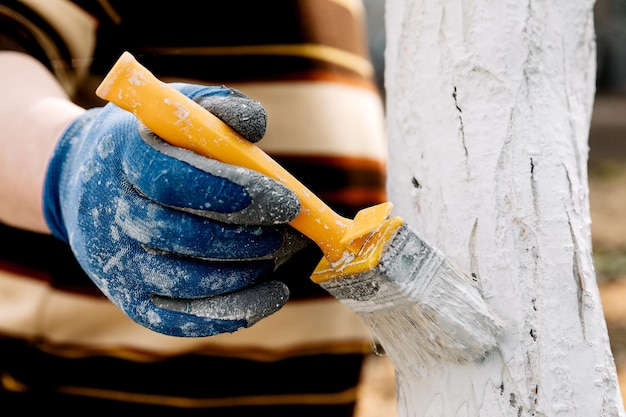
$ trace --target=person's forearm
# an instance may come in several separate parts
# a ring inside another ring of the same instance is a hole
[[[33,231],[47,233],[48,229],[45,223],[42,212],[42,189],[49,159],[57,141],[67,126],[85,110],[70,101],[51,73],[37,61],[27,55],[8,51],[0,51],[0,222]]]

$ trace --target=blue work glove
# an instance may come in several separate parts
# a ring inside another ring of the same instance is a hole
[[[198,337],[233,331],[250,325],[278,310],[287,300],[289,292],[285,284],[270,279],[276,267],[306,245],[307,239],[286,224],[299,213],[299,201],[295,194],[279,183],[256,172],[222,163],[165,143],[129,113],[112,104],[90,110],[80,117],[64,132],[49,164],[44,191],[44,215],[53,235],[69,243],[76,258],[87,274],[106,296],[132,319],[146,327],[166,335]],[[266,113],[260,104],[231,89],[178,83],[172,85],[210,111],[251,141],[258,141],[265,132]]]

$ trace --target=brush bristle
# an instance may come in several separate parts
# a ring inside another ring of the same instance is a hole
[[[440,251],[431,246],[412,229],[404,225],[388,243],[377,266],[365,272],[335,279],[321,284],[324,288],[359,315],[372,332],[374,337],[397,365],[399,371],[404,367],[409,367],[422,374],[443,362],[465,363],[482,359],[496,346],[504,325],[489,308],[472,277],[449,262]]]
[[[447,261],[444,261],[427,287],[423,289],[418,301],[410,301],[387,308],[369,312],[359,311],[359,315],[372,332],[378,343],[382,346],[393,362],[398,364],[397,369],[401,372],[402,368],[408,366],[422,375],[442,362],[464,363],[479,360],[496,347],[504,325],[488,307],[471,278]]]

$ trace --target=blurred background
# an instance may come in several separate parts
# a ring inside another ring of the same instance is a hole
[[[623,397],[626,398],[626,0],[597,0],[595,6],[595,22],[597,42],[597,88],[589,138],[590,151],[589,160],[589,179],[593,245],[596,274],[600,290],[613,353],[615,358]]]
[[[594,7],[597,49],[597,66],[596,95],[589,137],[589,178],[592,239],[596,274],[623,397],[626,399],[626,0],[597,0]],[[366,366],[360,404],[357,417],[393,417],[397,415],[395,408],[395,389],[393,369],[386,357],[372,354]],[[370,49],[376,72],[379,86],[384,95],[384,55],[385,41],[384,18],[384,0],[364,0],[368,20]]]

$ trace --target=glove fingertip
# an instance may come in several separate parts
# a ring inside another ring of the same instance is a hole
[[[166,305],[160,304],[159,297],[150,296],[155,302],[149,314],[150,318],[145,317],[133,318],[136,322],[155,332],[174,337],[195,338],[213,336],[224,333],[232,333],[242,328],[251,326],[246,320],[227,320],[202,317],[191,314],[186,311],[177,311],[176,308],[181,307],[172,304]],[[168,298],[162,297],[162,301]]]
[[[266,133],[267,115],[265,108],[258,102],[251,99],[240,93],[238,94],[230,94],[226,97],[218,96],[199,97],[195,99],[200,105],[209,111],[249,141],[255,143],[261,140]]]
[[[169,324],[166,326],[164,321],[160,327],[169,329],[167,334],[191,337],[207,336],[222,333],[233,332],[241,328],[247,328],[282,308],[289,298],[289,289],[284,283],[277,281],[268,281],[234,292],[211,297],[194,299],[182,299],[166,297],[154,294],[150,297],[161,318],[168,318]]]

